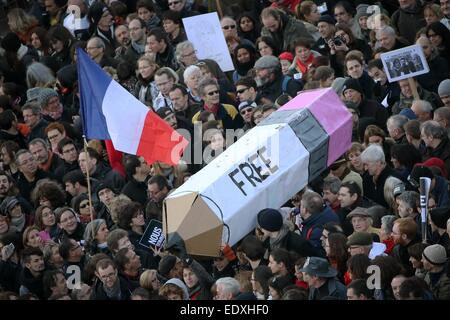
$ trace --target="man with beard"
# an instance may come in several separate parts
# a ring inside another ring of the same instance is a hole
[[[299,91],[301,91],[303,87],[302,83],[291,78],[283,75],[280,61],[275,56],[264,56],[257,60],[254,67],[256,70],[256,76],[255,80],[257,84],[261,98],[273,103],[277,98],[283,94],[287,94],[292,97],[295,97]]]
[[[123,60],[125,59],[125,55],[128,49],[131,45],[131,42],[130,33],[127,25],[121,25],[116,28],[115,33],[115,37],[119,45],[115,50],[115,59],[120,60],[118,61]]]
[[[392,252],[392,256],[397,259],[398,262],[402,264],[405,270],[405,276],[414,276],[414,270],[412,265],[410,261],[410,256],[407,249],[413,245],[420,242],[417,231],[418,230],[418,226],[412,218],[400,218],[395,221],[393,226],[392,233],[393,241],[394,239],[395,246]]]
[[[46,172],[53,172],[62,164],[62,160],[58,156],[52,152],[47,144],[44,140],[40,138],[36,138],[29,143],[29,149],[32,154],[37,162],[40,169]]]

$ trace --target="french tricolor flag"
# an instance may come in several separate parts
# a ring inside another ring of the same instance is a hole
[[[176,165],[189,142],[157,115],[119,84],[108,76],[81,48],[77,48],[77,59],[80,99],[80,112],[84,133],[88,139],[111,140],[116,150],[144,157],[148,164],[160,161],[169,164]]]

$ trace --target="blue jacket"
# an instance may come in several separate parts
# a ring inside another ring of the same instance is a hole
[[[321,239],[323,229],[323,225],[329,222],[335,222],[340,223],[339,217],[329,206],[325,206],[322,212],[312,215],[308,218],[301,224],[303,225],[302,234],[303,238],[310,240],[315,247],[322,248],[321,242],[320,237]]]

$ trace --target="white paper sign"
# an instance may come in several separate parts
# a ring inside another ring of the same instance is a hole
[[[234,70],[233,64],[226,41],[224,37],[217,12],[199,15],[182,19],[185,31],[189,40],[193,43],[199,59],[211,59],[216,61],[224,72]]]
[[[167,197],[172,198],[184,195],[188,192],[197,192],[213,200],[222,209],[223,220],[230,228],[230,235],[229,244],[234,245],[256,226],[256,213],[265,208],[278,208],[286,202],[287,195],[291,196],[304,187],[308,182],[309,153],[299,140],[289,125],[285,124],[275,124],[255,127],[200,171],[194,175]],[[219,210],[212,202],[205,198],[206,202],[212,211],[222,220]],[[224,243],[228,240],[225,231],[222,239]]]
[[[381,54],[381,59],[383,63],[384,69],[390,83],[424,74],[429,72],[429,67],[425,57],[421,45],[413,45],[407,47]]]

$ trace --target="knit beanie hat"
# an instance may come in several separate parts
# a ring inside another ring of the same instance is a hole
[[[90,22],[94,25],[97,25],[100,20],[101,19],[104,12],[108,10],[108,7],[104,3],[100,1],[96,1],[90,6],[88,14],[88,18]]]
[[[342,92],[343,92],[344,94],[347,89],[352,89],[359,92],[359,93],[363,94],[363,91],[361,86],[358,80],[356,79],[351,78],[347,78],[344,83]]]
[[[442,97],[450,95],[450,79],[445,79],[439,84],[438,91],[439,96]]]
[[[281,228],[283,224],[283,217],[281,213],[279,211],[275,209],[268,208],[262,210],[258,213],[257,220],[260,227],[268,231],[272,232],[279,231]]]
[[[447,225],[447,222],[450,218],[450,207],[437,207],[439,208],[435,208],[430,211],[430,216],[431,220],[438,228],[442,229],[446,229]]]
[[[39,93],[38,102],[42,109],[43,108],[44,109],[47,105],[49,100],[54,97],[58,97],[58,93],[54,90],[50,88],[42,88]]]
[[[355,17],[355,21],[358,23],[360,17],[366,16],[370,16],[369,15],[367,11],[369,7],[369,5],[367,4],[359,4],[356,9],[357,11]]]
[[[101,219],[95,219],[87,224],[85,229],[84,236],[84,240],[90,242],[94,240],[97,233],[103,223],[105,223],[105,220]]]
[[[437,244],[435,244],[425,248],[423,252],[423,257],[429,262],[434,265],[443,265],[445,264],[447,260],[447,256],[445,248],[441,245]]]
[[[64,88],[68,88],[72,89],[74,85],[77,80],[77,66],[75,65],[68,65],[58,70],[57,74],[57,78],[60,83]]]
[[[344,84],[346,80],[346,78],[340,77],[336,78],[335,78],[331,86],[334,91],[339,95],[341,95],[343,92]]]

